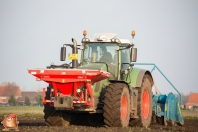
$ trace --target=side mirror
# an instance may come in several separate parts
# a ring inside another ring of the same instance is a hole
[[[65,61],[66,55],[66,47],[61,47],[61,51],[60,58],[61,61]]]
[[[137,58],[137,48],[131,48],[131,62],[136,62]]]

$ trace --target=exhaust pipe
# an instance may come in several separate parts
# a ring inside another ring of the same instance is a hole
[[[74,45],[72,51],[73,54],[78,54],[77,44],[76,40],[72,38],[72,41]],[[77,68],[78,66],[78,57],[76,60],[72,60],[72,66],[73,68]]]

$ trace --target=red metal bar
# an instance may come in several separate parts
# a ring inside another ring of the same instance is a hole
[[[86,105],[91,106],[93,106],[94,102],[94,99],[91,87],[91,83],[87,82],[86,85],[87,91],[89,94],[91,98],[91,101],[89,103],[87,99],[87,101]]]
[[[42,93],[42,98],[43,104],[46,104],[45,96],[46,96],[45,92],[45,88],[43,88]]]
[[[73,85],[74,84],[73,86],[74,98],[76,98],[76,94],[77,90],[76,92],[77,86],[76,88],[76,83],[74,81]]]
[[[85,89],[85,101],[87,104],[87,96],[88,98],[87,93],[87,89]]]
[[[84,92],[80,92],[80,96],[79,101],[84,101]]]

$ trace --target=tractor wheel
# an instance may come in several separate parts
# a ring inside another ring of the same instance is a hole
[[[103,106],[104,114],[103,112],[104,119],[104,123],[108,126],[113,127],[111,126],[120,127],[127,127],[129,123],[130,115],[130,99],[128,87],[126,84],[120,83],[112,83],[114,84],[110,84],[106,89],[104,101],[104,108]]]
[[[66,126],[70,125],[71,115],[66,113],[64,113],[60,111],[54,110],[56,109],[52,106],[46,105],[44,105],[44,117],[46,125],[51,126]]]
[[[71,117],[72,116],[66,113],[62,113],[62,111],[59,111],[55,110],[55,108],[54,107],[49,105],[50,104],[46,104],[45,106],[44,104],[44,117],[46,125],[51,126],[68,126],[70,123]],[[46,95],[45,99],[50,99],[50,92],[52,87],[50,84],[48,88],[47,87]]]
[[[147,127],[151,124],[152,112],[152,95],[151,86],[152,82],[149,82],[152,80],[150,76],[146,74],[145,74],[142,81],[142,85],[141,88],[138,88],[138,96],[137,109],[137,113],[139,118],[133,119],[131,119],[130,124],[130,126],[140,126]]]

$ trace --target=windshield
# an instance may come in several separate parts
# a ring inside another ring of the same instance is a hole
[[[85,44],[84,51],[84,57],[83,64],[88,64],[94,62],[104,62],[108,64],[114,63],[115,64],[116,64],[118,60],[116,59],[115,61],[114,58],[116,57],[117,53],[116,48],[117,44],[101,43],[92,43],[90,44]]]
[[[89,43],[84,45],[84,58],[82,63],[84,64],[95,63],[103,63],[107,64],[107,68],[109,73],[110,73],[110,78],[108,79],[113,79],[117,78],[118,64],[118,51],[116,50],[116,46],[119,44],[109,43]]]
[[[84,52],[82,59],[83,58],[82,62],[84,66],[84,64],[96,63],[101,62],[101,63],[105,62],[108,66],[108,72],[110,72],[110,76],[113,78],[117,78],[118,70],[119,69],[118,64],[119,56],[121,57],[121,62],[122,66],[121,69],[127,69],[130,62],[130,57],[129,59],[130,53],[128,47],[127,50],[125,45],[119,47],[120,49],[118,52],[115,47],[119,45],[116,43],[86,43],[84,46]],[[119,53],[120,55],[118,55]]]

